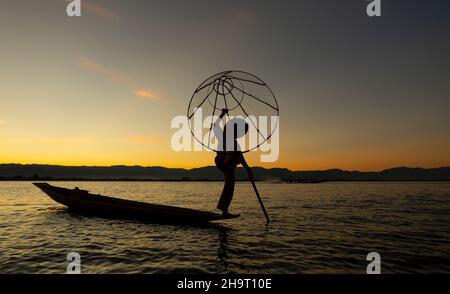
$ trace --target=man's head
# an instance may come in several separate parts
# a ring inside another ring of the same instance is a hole
[[[248,123],[244,119],[240,118],[234,118],[229,120],[224,127],[224,137],[225,149],[228,151],[242,151],[237,141],[240,138],[244,136],[248,133],[249,127]]]
[[[248,133],[249,127],[248,123],[243,119],[241,118],[234,118],[229,120],[226,124],[224,128],[224,132],[226,135],[228,131],[232,132],[234,140],[236,140],[242,137]]]

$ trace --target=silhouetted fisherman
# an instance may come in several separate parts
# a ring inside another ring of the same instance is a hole
[[[247,170],[250,180],[253,181],[253,174],[244,157],[239,144],[238,144],[237,140],[248,132],[248,124],[242,119],[235,118],[228,121],[222,130],[220,123],[224,116],[228,113],[228,109],[222,109],[222,113],[216,121],[214,125],[214,134],[218,141],[217,154],[215,158],[215,164],[223,173],[225,177],[225,182],[223,190],[217,206],[218,209],[221,210],[224,216],[234,216],[227,211],[233,198],[235,183],[235,168],[240,164]]]

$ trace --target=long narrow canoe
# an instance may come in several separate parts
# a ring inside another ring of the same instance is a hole
[[[76,188],[72,189],[62,188],[53,186],[47,183],[32,183],[55,201],[66,206],[70,209],[87,215],[102,216],[113,218],[142,219],[159,222],[170,223],[198,223],[235,218],[238,216],[224,216],[221,214],[191,209],[171,206],[152,204],[92,194],[87,191]]]

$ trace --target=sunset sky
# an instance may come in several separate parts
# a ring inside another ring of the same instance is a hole
[[[2,0],[0,15],[0,163],[28,163],[74,165],[135,165],[191,168],[214,164],[214,154],[206,152],[174,152],[171,147],[171,119],[185,113],[192,93],[205,78],[224,70],[233,69],[251,72],[264,79],[276,94],[280,108],[280,159],[275,163],[260,163],[258,151],[248,155],[248,162],[253,165],[301,170],[337,168],[356,170],[379,170],[396,166],[427,167],[450,166],[450,1],[382,1],[382,17],[368,18],[365,8],[368,2],[363,0],[339,1],[263,1],[163,0],[159,1],[119,0],[82,0],[82,17],[67,17],[65,0]]]

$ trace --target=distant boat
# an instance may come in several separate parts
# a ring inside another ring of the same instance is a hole
[[[84,214],[98,216],[103,216],[111,218],[140,219],[164,223],[203,223],[211,221],[230,219],[239,217],[235,215],[225,216],[221,214],[186,208],[146,203],[92,194],[87,191],[76,188],[72,189],[62,188],[53,186],[47,183],[32,183],[55,201],[66,206],[70,209]]]

